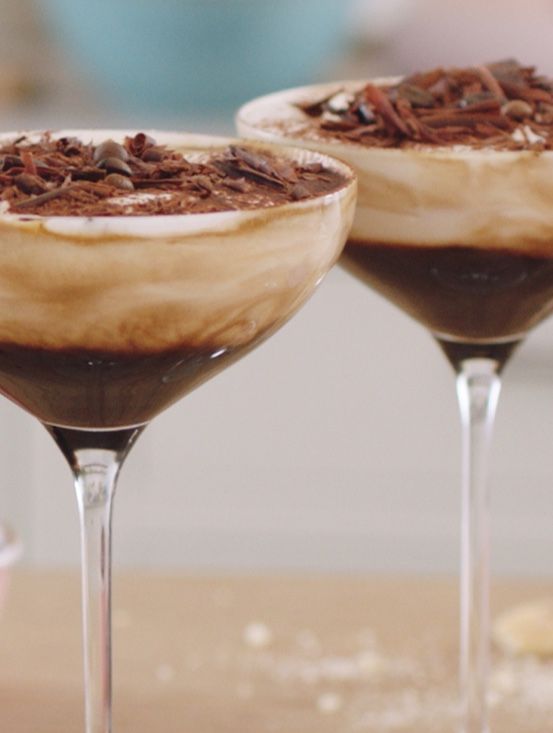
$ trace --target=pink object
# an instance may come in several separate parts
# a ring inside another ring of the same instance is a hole
[[[553,3],[549,0],[534,0],[525,3],[518,0],[447,0],[417,0],[410,8],[408,22],[399,27],[391,41],[391,51],[394,69],[401,73],[443,65],[447,66],[479,64],[511,57],[517,58],[523,64],[536,65],[542,73],[553,73],[553,60],[551,54],[551,29],[553,21]]]
[[[7,526],[0,523],[0,611],[3,609],[9,587],[11,576],[11,567],[17,560],[21,553],[21,545],[14,532]]]

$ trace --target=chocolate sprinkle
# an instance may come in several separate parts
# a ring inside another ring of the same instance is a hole
[[[312,166],[302,166],[285,157],[266,150],[237,145],[206,153],[191,152],[189,157],[162,145],[143,133],[125,139],[123,145],[107,140],[97,146],[72,138],[54,138],[46,132],[39,140],[23,137],[0,147],[0,199],[8,203],[10,211],[47,216],[66,216],[163,215],[212,212],[260,208],[279,205],[336,191],[345,183],[345,177],[337,171],[323,167],[315,174]]]
[[[313,99],[297,105],[309,119],[309,129],[314,129],[319,137],[353,141],[367,146],[380,147],[410,147],[422,144],[439,146],[466,145],[476,148],[488,147],[509,150],[553,150],[553,81],[537,75],[534,66],[523,66],[513,59],[485,65],[467,68],[438,68],[403,78],[396,84],[384,85],[367,84],[351,95],[349,105],[337,112],[332,98],[343,95],[342,89],[319,100]]]

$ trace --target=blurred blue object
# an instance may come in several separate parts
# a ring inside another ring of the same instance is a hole
[[[72,61],[103,88],[111,92],[120,107],[135,110],[157,108],[161,111],[194,113],[198,111],[234,108],[251,97],[281,88],[309,82],[318,77],[326,62],[334,56],[344,38],[347,21],[348,0],[42,0],[37,6],[44,10],[46,19],[67,59]]]

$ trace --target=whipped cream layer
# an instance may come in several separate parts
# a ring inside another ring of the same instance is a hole
[[[192,348],[237,347],[252,343],[284,322],[306,299],[340,254],[353,218],[356,185],[350,168],[311,151],[281,149],[273,151],[302,162],[319,162],[344,174],[347,183],[334,193],[281,206],[254,210],[170,216],[44,217],[0,212],[0,343],[49,349],[80,349],[121,352],[158,352],[186,345]],[[156,141],[186,154],[208,153],[233,143],[229,139],[153,131]],[[109,138],[119,141],[132,132],[112,130],[89,131],[69,130],[54,133],[53,137],[72,136],[97,144]],[[0,136],[3,143],[16,136],[12,134]]]
[[[295,104],[319,100],[340,90],[357,91],[367,82],[348,81],[292,89],[259,98],[243,106],[236,117],[238,131],[244,137],[297,145],[338,157],[354,167],[359,181],[358,205],[351,236],[354,242],[375,242],[423,246],[453,245],[516,250],[533,254],[553,254],[553,152],[499,151],[456,146],[450,147],[415,146],[403,149],[369,147],[355,142],[333,141],[326,132],[323,137],[310,119]],[[394,84],[398,79],[373,80],[376,85]]]

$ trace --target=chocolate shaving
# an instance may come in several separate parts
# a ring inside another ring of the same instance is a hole
[[[27,198],[13,203],[11,207],[17,210],[26,209],[33,207],[40,207],[44,204],[57,198],[71,194],[71,187],[66,187],[64,188],[57,188],[37,196]]]
[[[263,183],[278,189],[287,189],[288,177],[291,184],[297,180],[294,170],[289,167],[285,170],[279,168],[266,156],[234,145],[229,148],[232,157],[217,162],[218,169],[229,175],[248,179],[259,183]]]
[[[420,121],[430,127],[435,128],[450,126],[467,127],[473,128],[480,123],[492,124],[501,129],[513,129],[516,127],[510,119],[500,114],[487,113],[466,113],[464,114],[446,114],[439,116],[429,116],[421,117]]]
[[[553,150],[553,80],[536,74],[535,67],[523,66],[512,58],[484,65],[465,68],[438,68],[406,77],[396,84],[378,86],[369,82],[350,95],[350,102],[343,108],[336,104],[336,96],[347,97],[343,89],[312,102],[306,101],[298,105],[310,119],[309,125],[296,134],[304,135],[311,129],[319,137],[354,141],[366,146],[385,147],[406,147],[420,144],[486,146],[507,150],[538,149]]]
[[[522,67],[517,60],[511,58],[487,64],[487,67],[497,81],[514,81],[515,83],[524,84],[525,82],[525,71],[528,71]]]
[[[367,84],[364,90],[365,97],[373,106],[392,130],[395,128],[404,135],[409,136],[409,129],[397,112],[389,98],[382,89],[372,84]]]
[[[133,155],[139,157],[149,148],[155,146],[155,140],[144,133],[138,133],[133,137],[127,137],[125,140],[125,148]]]
[[[325,119],[321,124],[321,128],[331,131],[341,131],[345,132],[349,131],[354,130],[358,127],[358,123],[353,120],[339,119]]]
[[[217,161],[216,165],[217,169],[225,175],[243,178],[258,183],[262,183],[277,189],[285,189],[285,184],[281,179],[263,173],[235,160],[227,160]]]
[[[499,111],[501,107],[501,99],[489,92],[481,92],[479,93],[471,94],[461,100],[458,104],[459,110],[463,112],[480,112]]]
[[[519,99],[530,102],[538,102],[553,103],[553,95],[549,92],[540,87],[526,87],[520,84],[504,81],[500,84],[510,99]]]
[[[250,151],[244,148],[232,145],[229,149],[233,156],[250,168],[272,179],[282,180],[283,177],[280,172],[271,161],[270,159],[253,151]]]
[[[32,154],[27,151],[23,151],[21,154],[21,159],[23,163],[24,168],[24,172],[32,176],[37,176],[37,170]]]
[[[48,216],[92,216],[182,214],[268,207],[317,196],[334,191],[345,183],[344,175],[318,164],[302,166],[289,159],[258,148],[236,145],[209,153],[193,154],[189,158],[162,145],[143,133],[125,139],[123,149],[112,141],[106,141],[97,147],[74,138],[53,139],[46,132],[37,142],[23,137],[0,147],[0,199],[8,203],[11,211]],[[106,151],[111,154],[106,158],[101,157]]]
[[[505,101],[504,91],[497,80],[486,66],[476,66],[476,70],[482,81],[483,86],[485,87],[501,102]]]
[[[398,104],[401,99],[404,99],[408,101],[412,107],[421,107],[426,108],[436,106],[436,100],[433,94],[425,89],[414,84],[404,83],[398,87]]]

